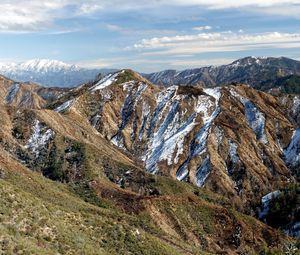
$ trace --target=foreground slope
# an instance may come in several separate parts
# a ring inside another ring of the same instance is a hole
[[[291,242],[282,235],[254,219],[224,208],[212,202],[208,203],[201,196],[210,197],[210,195],[199,192],[197,196],[190,192],[188,185],[176,186],[187,191],[180,193],[176,196],[164,195],[149,197],[138,196],[140,201],[140,210],[134,214],[128,214],[124,212],[111,200],[106,200],[96,197],[96,193],[89,194],[99,203],[95,205],[85,202],[71,186],[50,181],[26,168],[2,151],[0,163],[1,169],[0,192],[1,208],[1,247],[1,251],[5,254],[23,253],[28,254],[138,254],[211,254],[203,251],[210,251],[214,254],[237,254],[237,252],[251,252],[258,251],[265,246],[274,247],[282,247]]]

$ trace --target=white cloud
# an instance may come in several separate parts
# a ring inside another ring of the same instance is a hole
[[[79,8],[79,10],[77,14],[80,15],[88,15],[96,12],[104,8],[103,7],[103,6],[98,4],[90,3],[86,3],[82,4]]]
[[[49,22],[49,18],[46,12],[41,11],[42,7],[52,9],[52,6],[47,2],[42,3],[34,2],[29,2],[27,5],[19,1],[5,1],[0,3],[1,16],[0,17],[0,30],[33,30],[37,24],[43,25],[41,24],[45,25]]]
[[[0,3],[1,16],[0,14],[0,31],[26,31],[43,30],[52,26],[55,20],[67,17],[74,17],[80,15],[86,16],[91,15],[100,11],[107,12],[126,11],[134,9],[157,8],[164,6],[177,6],[181,7],[188,6],[197,6],[210,9],[215,9],[238,8],[248,11],[261,12],[271,15],[275,14],[279,15],[292,16],[299,19],[300,7],[300,0],[229,0],[156,0],[155,2],[146,0],[126,0],[128,1],[120,0],[49,0],[2,0]]]
[[[170,66],[172,66],[177,69],[190,67],[195,67],[212,66],[210,65],[216,66],[228,64],[233,62],[236,59],[228,58],[216,58],[214,59],[199,59],[201,60],[195,59],[197,60],[193,59],[180,60],[176,59],[176,60],[169,62]]]
[[[298,4],[300,4],[300,0],[263,0],[265,1],[259,0],[156,0],[155,2],[146,0],[138,0],[140,1],[133,0],[129,0],[125,1],[121,0],[101,0],[101,6],[104,8],[109,8],[113,7],[116,9],[133,9],[146,7],[155,7],[163,5],[174,6],[205,6],[212,9],[236,8],[249,7],[261,7],[284,6],[292,6]],[[85,6],[99,5],[100,1],[92,0],[83,1]]]
[[[149,50],[151,51],[143,53],[146,55],[181,54],[190,54],[210,52],[235,51],[264,48],[295,48],[299,47],[300,41],[300,34],[296,33],[283,33],[275,32],[256,34],[234,33],[230,31],[227,32],[203,33],[188,35],[180,35],[169,37],[157,37],[149,39],[144,39],[132,47],[136,49]]]
[[[242,9],[248,11],[263,13],[272,15],[275,14],[283,16],[292,16],[295,18],[299,18],[300,4],[300,0],[156,0],[155,2],[146,0],[125,0],[127,1],[119,0],[101,0],[101,7],[106,11],[126,10],[139,9],[154,8],[158,8],[162,6],[177,6],[181,7],[190,6],[202,7],[210,9],[230,9],[228,8]],[[93,0],[84,1],[84,5],[88,6],[92,6],[99,3],[99,1]]]
[[[228,58],[222,58],[200,59],[193,59],[188,57],[183,59],[179,58],[169,59],[149,59],[142,57],[137,56],[129,59],[127,58],[112,58],[104,59],[106,58],[99,59],[89,60],[77,62],[76,65],[87,68],[133,68],[137,67],[146,66],[147,67],[146,72],[149,72],[149,67],[152,66],[157,72],[157,66],[161,65],[162,66],[170,68],[183,69],[189,67],[197,67],[215,65],[219,65],[228,64],[234,61],[236,59]]]
[[[210,30],[213,28],[210,26],[197,26],[199,27],[194,27],[193,30],[198,31]]]
[[[107,30],[111,31],[116,32],[124,31],[125,29],[117,25],[111,24],[106,24],[105,26]]]
[[[208,0],[175,0],[174,2],[178,4],[184,5],[187,4],[192,5],[207,6],[210,8],[214,9],[233,8],[250,7],[248,6],[257,7],[266,7],[282,5],[290,5],[299,4],[300,2],[299,0],[263,0],[265,1],[259,0]]]
[[[1,16],[0,14],[0,31],[15,32],[23,31],[25,32],[43,30],[54,27],[54,22],[59,19],[90,15],[102,9],[102,5],[97,4],[98,1],[88,0],[87,1],[81,0],[7,0],[2,0],[0,3]]]

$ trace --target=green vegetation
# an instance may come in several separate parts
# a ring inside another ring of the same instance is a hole
[[[283,250],[281,250],[277,248],[273,248],[263,247],[259,253],[259,255],[280,255],[284,254],[291,255],[298,255],[300,254],[299,247],[296,246],[298,245],[293,242],[287,242],[285,245]]]
[[[71,191],[78,195],[78,196],[86,202],[97,206],[103,208],[111,208],[113,207],[112,203],[109,203],[109,201],[101,199],[97,195],[95,191],[90,185],[88,180],[81,180],[70,184]]]
[[[64,185],[59,183],[50,181],[37,174],[28,172],[23,169],[19,172],[7,172],[5,179],[0,181],[0,223],[0,251],[4,254],[118,254],[128,253],[133,254],[179,254],[175,249],[155,236],[146,232],[142,227],[150,228],[147,221],[122,213],[116,209],[111,210],[98,207],[85,202]],[[152,224],[151,228],[156,229]]]
[[[271,201],[269,205],[269,211],[266,219],[269,225],[277,228],[281,227],[285,227],[294,222],[300,221],[300,185],[292,185],[283,191],[281,195]]]
[[[167,254],[209,254],[202,251],[210,249],[211,238],[219,238],[220,243],[225,241],[221,236],[224,227],[233,227],[224,222],[224,226],[216,226],[217,223],[231,218],[255,228],[256,223],[249,215],[245,218],[237,212],[228,211],[218,204],[226,201],[220,197],[202,189],[196,188],[186,183],[175,181],[165,177],[145,175],[151,188],[158,188],[160,195],[145,198],[145,204],[135,213],[125,213],[113,200],[102,199],[92,187],[89,179],[85,178],[65,184],[47,179],[38,173],[30,171],[20,165],[19,169],[6,169],[0,182],[0,253],[6,254],[106,254]],[[128,172],[128,166],[120,164],[118,169],[114,167],[110,168],[118,174],[117,169]],[[72,151],[81,147],[74,144]],[[229,247],[230,243],[223,243],[224,247]],[[127,193],[125,186],[123,197]],[[89,158],[93,158],[92,154],[88,154]]]
[[[300,76],[295,75],[291,75],[286,77],[280,78],[275,82],[276,86],[280,87],[282,92],[284,93],[291,94],[300,94]]]

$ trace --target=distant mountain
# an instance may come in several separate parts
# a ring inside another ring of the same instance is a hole
[[[300,75],[300,62],[295,60],[283,57],[278,58],[266,57],[248,57],[234,61],[228,65],[203,67],[194,69],[189,69],[182,71],[170,70],[142,75],[154,84],[170,86],[173,85],[194,85],[199,84],[206,87],[212,87],[230,84],[231,83],[240,83],[247,84],[257,89],[266,91],[277,86],[281,86],[274,82],[279,78],[291,75]]]
[[[43,59],[34,59],[26,62],[20,63],[7,63],[9,64],[0,63],[0,74],[5,76],[16,81],[25,82],[29,82],[27,81],[38,83],[45,86],[68,87],[74,87],[78,85],[86,82],[95,78],[99,73],[106,74],[115,70],[109,69],[90,69],[82,68],[76,65],[72,65],[59,61],[55,60]]]

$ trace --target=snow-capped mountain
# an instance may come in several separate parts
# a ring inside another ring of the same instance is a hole
[[[28,81],[38,83],[45,86],[72,87],[79,85],[93,79],[100,73],[105,74],[113,70],[103,69],[90,69],[82,68],[76,65],[68,64],[61,61],[56,60],[42,59],[34,59],[21,63],[0,63],[0,74],[5,76],[16,81],[26,82]]]
[[[74,65],[67,64],[61,61],[56,60],[42,59],[34,59],[22,63],[16,64],[17,63],[0,64],[0,68],[4,71],[16,72],[20,70],[28,71],[47,72],[53,71],[70,70],[77,70],[81,69],[78,66]]]

